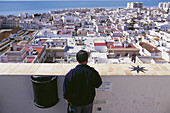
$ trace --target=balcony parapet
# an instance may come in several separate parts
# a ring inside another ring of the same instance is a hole
[[[169,75],[170,77],[170,64],[89,64],[90,66],[95,68],[99,73],[102,76],[143,76],[165,76]],[[61,76],[66,75],[66,74],[70,69],[74,68],[77,64],[63,64],[37,63],[0,63],[0,67],[1,67],[0,71],[0,75],[56,75]]]

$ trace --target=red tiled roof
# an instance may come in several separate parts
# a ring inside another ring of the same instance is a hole
[[[75,29],[71,27],[72,28],[68,27],[65,29]]]
[[[68,31],[67,34],[72,34],[72,32],[70,31]]]
[[[35,58],[36,57],[27,57],[27,63],[32,63]]]
[[[96,34],[93,32],[88,32],[88,34]]]
[[[115,40],[120,40],[117,38],[112,38]]]
[[[48,41],[46,39],[41,39],[40,41],[44,42]]]
[[[147,10],[147,8],[143,8],[140,10]]]
[[[124,29],[117,29],[121,31]]]
[[[143,48],[144,48],[151,53],[153,53],[162,52],[160,50],[156,48],[149,44],[142,42],[140,42],[139,45]]]
[[[37,55],[38,57],[44,48],[33,48],[39,53]]]
[[[106,46],[106,43],[94,43],[94,46]]]
[[[103,32],[98,32],[101,34],[106,34]]]
[[[32,46],[32,48],[38,52],[37,56],[39,56],[39,55],[45,47],[44,45],[43,48],[37,47]],[[26,46],[26,50],[27,52],[32,51],[27,49],[31,46],[27,47]]]
[[[63,32],[61,31],[59,31],[58,34],[63,34]]]
[[[108,42],[107,44],[107,48],[113,48],[114,47],[114,43],[112,42]]]
[[[117,31],[117,29],[113,29],[111,30]]]

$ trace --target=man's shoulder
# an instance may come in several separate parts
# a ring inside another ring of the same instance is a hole
[[[85,69],[94,70],[96,70],[94,68],[89,66],[90,65],[85,64],[87,65],[78,65],[74,68],[72,69],[75,70],[81,68]]]
[[[96,72],[95,73],[98,71],[94,70],[96,69],[88,65],[78,65],[74,68],[72,69],[67,73],[71,73],[79,71],[79,72],[84,71]]]
[[[95,68],[93,67],[88,66],[90,67],[88,68],[94,71],[95,71]]]
[[[97,72],[94,67],[92,67],[88,65],[87,66],[88,70],[92,71],[93,72]]]
[[[73,69],[69,69],[71,70],[65,75],[68,76],[73,72]]]

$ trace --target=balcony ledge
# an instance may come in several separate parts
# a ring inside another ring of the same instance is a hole
[[[139,76],[137,75],[143,76],[165,76],[169,75],[170,77],[170,64],[89,64],[90,66],[95,68],[99,73],[102,76]],[[0,63],[0,67],[1,67],[0,71],[0,75],[40,75],[56,75],[61,76],[66,75],[66,74],[70,69],[74,68],[77,64],[61,64],[43,63]],[[133,71],[132,71],[134,67],[137,68]],[[140,69],[138,73],[136,69]]]

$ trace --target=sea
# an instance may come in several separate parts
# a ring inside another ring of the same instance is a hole
[[[158,7],[159,2],[170,2],[170,0],[134,0],[118,0],[106,1],[102,0],[104,1],[0,1],[0,15],[13,15],[18,16],[20,12],[21,13],[27,13],[31,14],[40,13],[47,13],[52,10],[70,9],[75,8],[91,8],[89,9],[98,8],[114,9],[119,8],[124,8],[127,6],[127,2],[143,2],[145,8],[146,7]]]

